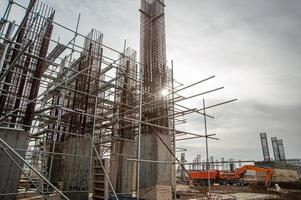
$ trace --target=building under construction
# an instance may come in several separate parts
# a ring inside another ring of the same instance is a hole
[[[190,108],[181,104],[183,101],[223,89],[223,87],[215,88],[185,97],[180,92],[213,78],[212,76],[186,86],[176,81],[173,75],[173,64],[166,61],[165,21],[164,9],[166,3],[162,0],[141,0],[140,15],[140,52],[124,45],[123,50],[117,50],[103,43],[104,34],[94,28],[85,36],[78,30],[79,18],[75,30],[55,20],[55,9],[39,1],[31,0],[27,6],[10,0],[0,23],[0,176],[0,199],[21,199],[29,197],[33,199],[116,199],[123,197],[141,199],[173,199],[176,191],[176,166],[182,167],[185,172],[184,166],[176,157],[176,141],[200,138],[216,139],[213,134],[188,132],[176,129],[176,125],[183,123],[185,115],[194,114],[201,115],[205,118],[213,118],[205,110],[236,100],[232,100],[200,108]],[[74,36],[66,42],[61,42],[51,36],[59,29]],[[14,21],[14,8],[23,9],[23,18],[18,22]],[[85,41],[81,45],[78,41]]]

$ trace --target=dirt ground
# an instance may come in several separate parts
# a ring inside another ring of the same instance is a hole
[[[297,199],[301,199],[301,190],[283,190],[279,193],[272,189],[268,192],[264,187],[246,186],[242,187],[233,185],[215,185],[211,187],[210,196],[212,200],[247,200],[260,199],[265,200],[280,199],[293,200]],[[208,187],[202,187],[202,192],[194,187],[192,187],[185,185],[178,185],[177,190],[177,194],[179,195],[179,199],[192,200],[196,199],[200,200],[205,199],[209,199],[205,195],[208,191]]]

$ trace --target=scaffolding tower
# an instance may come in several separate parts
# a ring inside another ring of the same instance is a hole
[[[223,86],[184,97],[181,92],[216,77],[212,76],[185,86],[174,79],[173,63],[167,65],[166,56],[164,8],[166,4],[161,0],[141,0],[140,61],[137,60],[137,52],[125,44],[122,50],[117,50],[103,43],[103,34],[94,28],[85,36],[78,31],[79,17],[75,29],[55,21],[55,10],[39,0],[31,0],[27,6],[10,0],[0,23],[0,199],[21,199],[27,197],[70,199],[107,199],[111,196],[116,199],[122,195],[138,198],[146,197],[163,188],[167,188],[167,197],[172,198],[171,191],[176,192],[176,167],[179,166],[186,173],[188,172],[176,156],[176,142],[201,138],[216,139],[215,134],[195,133],[178,129],[176,125],[186,123],[185,116],[194,114],[212,118],[205,110],[235,101],[235,99],[200,108],[190,108],[181,104],[184,101],[223,89]],[[24,15],[20,21],[14,21],[14,8],[23,9]],[[58,41],[52,37],[52,33],[59,30],[62,38]],[[71,33],[72,38],[63,38]],[[149,188],[153,189],[152,193],[146,192]],[[203,195],[207,197],[205,190]]]

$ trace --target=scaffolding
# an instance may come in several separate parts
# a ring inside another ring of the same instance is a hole
[[[141,0],[141,26],[140,61],[137,61],[137,52],[124,44],[123,51],[116,50],[103,43],[103,34],[94,28],[86,36],[78,32],[79,18],[75,29],[63,25],[55,21],[55,12],[53,8],[37,0],[31,0],[26,7],[14,1],[10,1],[0,23],[0,123],[1,127],[0,134],[1,159],[8,160],[13,163],[10,168],[18,171],[16,187],[0,191],[0,197],[8,197],[13,199],[39,195],[45,199],[50,199],[51,195],[57,195],[57,199],[87,199],[92,195],[93,199],[107,199],[111,196],[118,200],[118,195],[127,195],[138,199],[143,188],[158,184],[170,185],[172,191],[176,192],[176,167],[180,166],[187,173],[185,166],[176,158],[176,142],[198,138],[217,139],[214,134],[194,133],[177,129],[176,126],[186,122],[185,116],[192,114],[202,115],[206,118],[214,118],[204,110],[235,101],[235,99],[200,108],[190,108],[181,104],[184,101],[223,89],[223,87],[215,88],[185,97],[181,95],[183,91],[214,78],[212,76],[186,86],[176,81],[174,77],[173,61],[168,67],[166,59],[164,20],[164,2],[159,0],[149,1]],[[74,35],[72,39],[64,43],[50,37],[57,28]],[[15,7],[24,9],[24,16],[20,23],[15,22],[11,14]],[[150,155],[156,149],[148,144],[151,139],[156,148],[162,152]],[[21,133],[27,134],[22,141],[18,138]],[[12,135],[11,143],[7,142],[7,135]],[[21,142],[23,146],[13,145],[14,141]],[[83,46],[77,41],[84,41]]]

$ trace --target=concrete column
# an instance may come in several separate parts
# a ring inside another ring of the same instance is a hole
[[[225,162],[224,158],[221,158],[222,166],[222,170],[225,170],[225,165],[224,160]]]
[[[214,169],[214,157],[212,156],[210,156],[210,170],[213,169]]]
[[[181,168],[183,167],[180,167],[181,177],[181,181],[184,181],[186,177],[185,176],[185,171]],[[181,153],[181,163],[185,163],[185,153]]]
[[[90,164],[91,143],[90,139],[81,137],[79,138],[69,138],[66,142],[66,153],[80,156],[82,157],[65,156],[64,167],[64,180],[63,191],[88,191],[89,183]],[[73,200],[84,200],[88,198],[88,192],[80,192],[82,193],[74,192],[65,192],[66,196]]]
[[[14,163],[0,147],[0,194],[9,193],[15,193],[18,191],[18,187],[20,180],[22,172],[19,169]],[[27,144],[29,133],[23,130],[19,129],[4,128],[0,128],[0,135],[1,139],[2,139],[13,148],[20,149],[27,149]],[[1,199],[6,200],[12,200],[16,199],[16,196],[12,195],[4,197],[0,197]],[[15,156],[10,152],[8,151],[13,158],[18,162],[19,166],[23,167],[23,163]],[[25,151],[21,151],[16,150],[24,159],[25,157]]]
[[[215,169],[219,170],[219,165],[218,167],[219,163],[218,165],[218,159],[216,159],[215,162]]]

